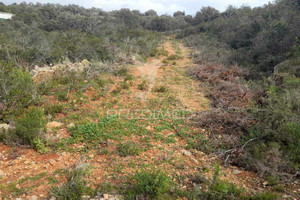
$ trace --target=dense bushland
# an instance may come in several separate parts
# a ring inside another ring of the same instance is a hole
[[[127,9],[111,12],[105,12],[100,9],[87,9],[74,5],[64,6],[48,4],[47,5],[22,3],[6,6],[0,3],[0,11],[6,11],[15,14],[11,21],[0,21],[0,27],[1,31],[0,36],[1,41],[0,60],[12,62],[22,66],[29,66],[49,64],[54,64],[68,59],[72,61],[80,61],[84,59],[98,61],[127,61],[133,58],[142,60],[149,56],[151,51],[155,49],[160,39],[160,34],[146,30],[157,30],[161,31],[170,30],[162,27],[169,26],[165,25],[164,17],[158,17],[155,12],[146,12],[145,14]],[[170,20],[179,21],[166,16],[168,23],[172,24],[172,28],[179,28],[183,26],[175,23],[170,23]]]
[[[118,11],[106,12],[95,8],[87,9],[74,5],[65,6],[57,5],[28,4],[24,3],[6,6],[1,3],[0,11],[8,11],[16,14],[12,21],[1,21],[0,27],[2,31],[0,35],[1,40],[0,59],[14,62],[20,65],[31,65],[56,63],[66,59],[76,61],[84,59],[106,61],[116,61],[124,59],[136,54],[148,56],[155,47],[158,35],[145,30],[150,30],[162,32],[178,31],[177,38],[187,38],[189,45],[199,46],[203,41],[207,43],[218,43],[217,55],[224,64],[232,64],[237,63],[241,66],[250,68],[250,75],[255,74],[256,79],[259,72],[269,73],[273,71],[275,65],[288,58],[299,56],[299,38],[300,29],[299,18],[300,6],[298,0],[281,0],[258,8],[243,7],[237,8],[230,6],[223,13],[211,7],[204,7],[193,17],[179,11],[172,16],[159,16],[152,9],[144,13],[127,9],[122,9]]]
[[[200,46],[199,42],[195,42],[201,37],[205,37],[206,43],[211,43],[212,39],[218,41],[218,47],[226,50],[224,56],[223,51],[217,50],[221,62],[225,64],[233,64],[237,63],[241,66],[251,69],[252,78],[258,78],[259,72],[272,73],[275,65],[283,61],[288,58],[299,56],[300,18],[300,5],[298,0],[279,0],[274,3],[270,3],[262,7],[252,9],[249,7],[236,8],[229,6],[226,11],[222,12],[210,7],[202,8],[191,21],[190,26],[184,29],[178,34],[177,38],[187,38],[188,42],[194,46]]]

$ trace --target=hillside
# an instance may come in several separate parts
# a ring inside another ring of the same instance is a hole
[[[98,9],[87,9],[73,5],[66,6],[47,4],[14,4],[6,6],[0,3],[0,12],[10,12],[14,14],[12,20],[0,21],[0,40],[0,199],[45,199],[58,200],[105,199],[130,199],[134,200],[163,199],[203,200],[218,199],[268,200],[275,199],[299,199],[300,128],[299,45],[298,37],[300,4],[293,0],[283,0],[258,8],[228,8],[224,13],[209,7],[203,8],[193,17],[178,11],[172,16],[159,16],[152,10],[142,13],[125,9],[109,12]]]

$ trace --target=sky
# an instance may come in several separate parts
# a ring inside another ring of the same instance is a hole
[[[142,13],[150,9],[156,10],[160,14],[172,14],[178,10],[187,12],[185,14],[194,14],[198,11],[204,6],[210,6],[215,8],[223,12],[228,6],[228,5],[232,5],[236,7],[244,6],[258,7],[273,1],[274,0],[63,0],[65,1],[59,0],[0,0],[0,1],[7,5],[14,3],[26,2],[30,2],[37,3],[35,2],[46,3],[57,3],[65,5],[70,4],[74,4],[82,6],[88,8],[94,7],[103,9],[105,11],[118,10],[122,8],[128,8],[132,10],[140,10]]]

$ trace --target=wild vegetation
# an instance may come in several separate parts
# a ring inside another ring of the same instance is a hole
[[[173,16],[165,15],[159,16],[153,9],[144,13],[134,10],[125,9],[109,12],[94,8],[88,9],[74,5],[63,6],[56,4],[19,4],[5,5],[0,2],[0,12],[10,12],[16,15],[12,19],[0,22],[0,160],[0,198],[12,198],[42,193],[40,198],[71,199],[112,198],[119,199],[260,199],[299,198],[299,186],[295,180],[299,178],[300,156],[300,60],[300,3],[296,0],[280,0],[257,8],[244,7],[236,8],[229,6],[224,13],[210,7],[203,7],[194,17],[178,10]]]

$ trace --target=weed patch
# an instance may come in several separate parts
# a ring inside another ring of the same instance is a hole
[[[140,171],[142,172],[137,172],[134,176],[130,177],[128,184],[132,186],[126,191],[126,195],[127,199],[145,198],[156,199],[161,199],[165,198],[170,199],[171,195],[171,190],[174,183],[171,178],[167,175],[160,171]]]
[[[143,149],[138,143],[132,142],[126,142],[119,144],[117,149],[118,155],[122,157],[138,155],[143,151]]]
[[[54,197],[58,200],[82,200],[82,196],[85,195],[89,195],[94,194],[94,192],[92,188],[88,186],[87,185],[87,181],[84,179],[89,175],[89,171],[88,166],[89,165],[83,164],[76,166],[76,168],[70,171],[69,174],[69,178],[68,182],[59,187],[53,187],[50,193]]]

